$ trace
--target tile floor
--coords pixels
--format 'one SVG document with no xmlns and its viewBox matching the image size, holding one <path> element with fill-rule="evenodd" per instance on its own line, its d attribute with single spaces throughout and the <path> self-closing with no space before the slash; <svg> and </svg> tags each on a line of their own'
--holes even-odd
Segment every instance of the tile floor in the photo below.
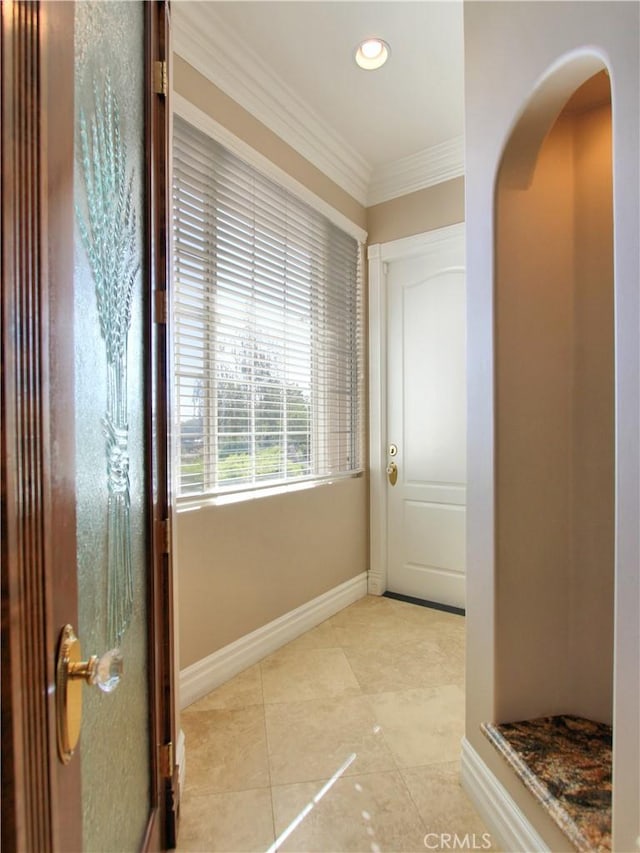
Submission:
<svg viewBox="0 0 640 853">
<path fill-rule="evenodd" d="M 464 717 L 464 618 L 391 599 L 368 595 L 204 697 L 182 713 L 181 724 L 186 736 L 187 770 L 182 802 L 179 850 L 224 853 L 244 851 L 295 851 L 391 853 L 451 849 L 454 833 L 472 849 L 489 849 L 486 829 L 459 784 L 459 759 Z"/>
</svg>

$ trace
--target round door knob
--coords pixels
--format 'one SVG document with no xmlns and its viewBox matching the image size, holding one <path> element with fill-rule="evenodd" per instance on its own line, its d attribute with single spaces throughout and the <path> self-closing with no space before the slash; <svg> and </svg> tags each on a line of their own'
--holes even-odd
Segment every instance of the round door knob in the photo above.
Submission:
<svg viewBox="0 0 640 853">
<path fill-rule="evenodd" d="M 123 658 L 119 649 L 111 649 L 95 660 L 91 677 L 90 682 L 104 692 L 109 693 L 116 689 L 120 682 L 123 671 Z"/>
<path fill-rule="evenodd" d="M 99 657 L 95 655 L 90 657 L 87 661 L 69 662 L 67 670 L 67 677 L 72 680 L 83 679 L 89 684 L 96 686 L 105 693 L 113 692 L 120 682 L 123 671 L 123 659 L 119 649 L 111 649 Z"/>
</svg>

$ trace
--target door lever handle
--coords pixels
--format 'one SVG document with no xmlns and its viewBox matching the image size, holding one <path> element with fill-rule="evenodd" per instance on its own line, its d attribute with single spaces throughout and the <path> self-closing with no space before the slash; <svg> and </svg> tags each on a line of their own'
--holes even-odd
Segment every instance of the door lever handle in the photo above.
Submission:
<svg viewBox="0 0 640 853">
<path fill-rule="evenodd" d="M 391 462 L 387 467 L 386 472 L 388 476 L 388 480 L 391 486 L 395 486 L 398 476 L 398 470 L 397 466 L 395 462 Z"/>
<path fill-rule="evenodd" d="M 123 659 L 119 649 L 111 649 L 100 657 L 93 655 L 83 662 L 80 643 L 71 624 L 63 628 L 60 637 L 56 669 L 56 704 L 58 753 L 61 761 L 66 764 L 70 761 L 79 740 L 82 714 L 82 680 L 106 693 L 111 693 L 120 682 L 123 671 Z"/>
</svg>

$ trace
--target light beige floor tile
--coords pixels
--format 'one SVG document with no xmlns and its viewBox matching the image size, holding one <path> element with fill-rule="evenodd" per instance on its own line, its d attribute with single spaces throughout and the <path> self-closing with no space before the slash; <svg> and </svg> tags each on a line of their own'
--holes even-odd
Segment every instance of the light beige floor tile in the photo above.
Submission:
<svg viewBox="0 0 640 853">
<path fill-rule="evenodd" d="M 279 848 L 283 851 L 318 851 L 318 853 L 356 851 L 375 853 L 379 851 L 426 851 L 423 842 L 425 832 L 423 824 L 398 772 L 340 778 L 322 797 Z M 322 787 L 322 782 L 276 787 L 272 789 L 276 832 L 279 836 L 315 798 Z"/>
<path fill-rule="evenodd" d="M 404 621 L 421 625 L 425 633 L 425 639 L 435 640 L 439 637 L 454 635 L 460 640 L 464 641 L 465 629 L 465 620 L 464 616 L 443 611 L 432 608 L 391 599 L 391 612 Z"/>
<path fill-rule="evenodd" d="M 178 852 L 189 851 L 229 853 L 252 851 L 263 853 L 274 841 L 272 806 L 270 788 L 231 793 L 207 795 L 186 795 L 182 800 Z"/>
<path fill-rule="evenodd" d="M 465 650 L 465 622 L 463 618 L 452 616 L 447 620 L 443 620 L 439 625 L 438 630 L 435 636 L 435 641 L 440 647 L 443 652 L 450 655 L 464 658 Z"/>
<path fill-rule="evenodd" d="M 310 648 L 335 648 L 339 647 L 339 643 L 333 627 L 327 620 L 314 628 L 306 632 L 283 647 L 285 649 Z"/>
<path fill-rule="evenodd" d="M 402 776 L 424 823 L 427 832 L 432 834 L 429 840 L 429 844 L 435 844 L 441 836 L 448 834 L 457 836 L 460 840 L 459 847 L 467 836 L 466 849 L 484 849 L 490 851 L 497 850 L 490 833 L 460 784 L 460 766 L 458 761 L 445 763 L 405 769 L 402 770 Z"/>
<path fill-rule="evenodd" d="M 376 693 L 422 687 L 451 684 L 464 685 L 464 659 L 462 654 L 445 654 L 435 641 L 425 641 L 418 643 L 410 643 L 392 644 L 376 649 L 373 655 L 369 649 L 360 646 L 344 648 L 345 655 L 364 693 Z"/>
<path fill-rule="evenodd" d="M 237 709 L 263 704 L 261 673 L 259 663 L 242 672 L 201 699 L 189 706 L 189 711 L 219 710 L 230 709 Z"/>
<path fill-rule="evenodd" d="M 362 599 L 366 604 L 355 603 L 328 620 L 334 629 L 341 647 L 353 647 L 357 646 L 373 649 L 401 643 L 417 643 L 425 640 L 425 629 L 423 623 L 402 618 L 389 604 L 393 604 L 392 600 L 377 597 L 378 604 L 369 603 L 374 597 Z"/>
<path fill-rule="evenodd" d="M 265 705 L 269 759 L 272 784 L 282 784 L 331 778 L 334 774 L 353 753 L 357 756 L 345 774 L 394 770 L 395 766 L 391 752 L 380 731 L 366 697 L 358 696 L 291 703 Z"/>
<path fill-rule="evenodd" d="M 347 607 L 342 609 L 327 621 L 328 623 L 339 624 L 350 621 L 355 615 L 362 619 L 377 619 L 379 615 L 393 615 L 395 609 L 393 601 L 382 596 L 366 595 Z"/>
<path fill-rule="evenodd" d="M 316 648 L 292 647 L 286 646 L 260 663 L 262 674 L 264 702 L 268 703 L 294 701 L 302 701 L 319 698 L 361 694 L 361 690 L 343 650 L 339 648 Z"/>
<path fill-rule="evenodd" d="M 424 833 L 435 832 L 467 832 L 481 840 L 485 829 L 458 785 L 457 776 L 464 711 L 461 684 L 464 650 L 464 618 L 385 598 L 367 596 L 203 698 L 182 713 L 182 726 L 187 737 L 188 765 L 179 849 L 215 853 L 267 849 L 274 840 L 271 793 L 279 832 L 317 793 L 324 782 L 349 760 L 343 774 L 283 846 L 282 850 L 345 853 L 349 850 L 381 851 L 424 850 Z"/>
<path fill-rule="evenodd" d="M 458 620 L 459 622 L 464 623 L 464 617 L 441 610 L 429 607 L 414 604 L 394 599 L 386 599 L 390 602 L 389 606 L 391 611 L 404 619 L 411 621 L 419 621 L 426 625 Z"/>
<path fill-rule="evenodd" d="M 185 711 L 181 717 L 181 725 L 185 733 L 188 768 L 185 785 L 187 790 L 202 793 L 214 793 L 266 787 L 270 784 L 267 755 L 263 705 L 240 709 L 204 711 Z"/>
<path fill-rule="evenodd" d="M 464 728 L 464 693 L 460 687 L 453 685 L 432 688 L 423 688 L 377 694 L 370 694 L 367 698 L 383 731 L 384 736 L 399 767 L 410 767 L 459 759 Z"/>
</svg>

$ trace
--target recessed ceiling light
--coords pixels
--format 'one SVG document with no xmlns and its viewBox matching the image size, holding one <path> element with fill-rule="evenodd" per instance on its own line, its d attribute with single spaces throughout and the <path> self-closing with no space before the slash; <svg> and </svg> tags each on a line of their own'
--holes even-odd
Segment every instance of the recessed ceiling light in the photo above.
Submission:
<svg viewBox="0 0 640 853">
<path fill-rule="evenodd" d="M 390 51 L 389 46 L 384 40 L 377 38 L 369 38 L 360 43 L 356 51 L 355 56 L 356 63 L 362 68 L 366 70 L 374 70 L 381 67 L 387 61 Z"/>
</svg>

